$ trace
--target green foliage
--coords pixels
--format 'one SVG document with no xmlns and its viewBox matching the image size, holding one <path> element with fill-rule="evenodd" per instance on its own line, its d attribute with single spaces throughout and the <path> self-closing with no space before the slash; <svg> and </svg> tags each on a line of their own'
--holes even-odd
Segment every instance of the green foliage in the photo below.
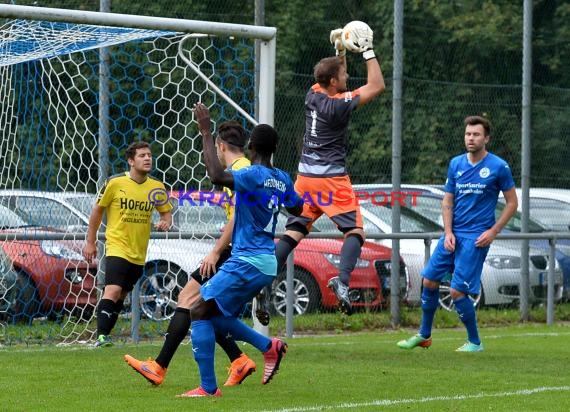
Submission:
<svg viewBox="0 0 570 412">
<path fill-rule="evenodd" d="M 490 149 L 510 161 L 516 179 L 520 176 L 523 8 L 521 2 L 506 0 L 449 1 L 413 0 L 404 3 L 404 66 L 402 179 L 406 182 L 438 183 L 443 180 L 448 158 L 464 150 L 461 140 L 463 118 L 470 114 L 487 113 L 495 126 Z M 331 5 L 329 1 L 317 0 L 308 5 L 300 0 L 285 2 L 265 2 L 265 25 L 277 27 L 277 64 L 275 124 L 281 136 L 281 149 L 275 158 L 276 164 L 295 174 L 304 126 L 303 101 L 306 91 L 313 82 L 312 72 L 317 60 L 334 53 L 328 39 L 329 31 L 355 19 L 365 20 L 374 29 L 375 49 L 381 62 L 388 89 L 363 115 L 355 114 L 350 135 L 349 169 L 357 182 L 385 181 L 391 179 L 391 103 L 393 56 L 393 3 L 351 0 Z M 566 165 L 568 154 L 567 136 L 569 112 L 570 64 L 570 5 L 566 2 L 534 1 L 533 14 L 532 185 L 570 185 L 570 172 Z M 112 172 L 125 167 L 120 152 L 127 141 L 135 136 L 147 140 L 172 134 L 171 140 L 160 144 L 167 155 L 196 144 L 181 137 L 194 131 L 167 128 L 175 119 L 161 116 L 166 105 L 148 85 L 153 69 L 138 67 L 134 64 L 119 68 L 133 77 L 131 90 L 116 90 L 112 115 L 122 111 L 132 120 L 119 125 L 110 155 Z M 254 22 L 255 2 L 250 0 L 196 2 L 111 0 L 112 12 L 250 24 Z M 96 157 L 92 149 L 79 148 L 69 161 L 51 163 L 52 169 L 38 172 L 40 165 L 48 165 L 44 157 L 21 165 L 24 180 L 35 177 L 52 186 L 61 178 L 73 181 L 89 172 L 82 169 L 60 178 L 55 171 L 59 168 L 72 171 L 75 160 Z M 159 164 L 164 178 L 170 182 L 201 182 L 203 169 L 190 167 L 177 173 L 164 155 Z M 21 0 L 17 4 L 97 10 L 100 2 L 83 0 L 33 1 Z M 239 85 L 236 97 L 240 105 L 254 104 L 251 85 L 230 76 L 220 80 L 228 85 Z M 226 49 L 223 58 L 230 72 L 253 71 L 253 59 L 246 59 L 238 49 L 237 55 L 244 65 L 235 62 L 236 56 Z M 365 82 L 365 68 L 358 55 L 348 55 L 351 88 Z M 85 93 L 81 109 L 97 115 L 97 95 Z M 45 136 L 37 136 L 24 126 L 19 135 L 32 139 L 31 146 L 47 147 Z M 169 82 L 184 84 L 184 77 L 163 78 L 165 88 Z M 192 165 L 199 161 L 198 155 L 190 154 L 188 161 Z M 234 112 L 222 109 L 221 114 L 230 118 Z M 179 101 L 177 105 L 188 105 L 193 102 Z M 128 96 L 132 104 L 122 106 Z M 77 125 L 79 136 L 83 126 Z"/>
</svg>

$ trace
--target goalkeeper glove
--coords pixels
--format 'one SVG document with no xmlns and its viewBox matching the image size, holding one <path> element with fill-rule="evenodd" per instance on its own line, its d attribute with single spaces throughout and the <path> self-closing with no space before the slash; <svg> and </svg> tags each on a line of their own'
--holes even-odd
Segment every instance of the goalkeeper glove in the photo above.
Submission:
<svg viewBox="0 0 570 412">
<path fill-rule="evenodd" d="M 376 57 L 373 48 L 373 30 L 368 30 L 366 31 L 358 33 L 358 38 L 356 42 L 359 46 L 359 51 L 361 52 L 364 59 L 368 60 L 372 59 Z"/>
<path fill-rule="evenodd" d="M 336 55 L 341 57 L 346 55 L 346 50 L 344 45 L 341 39 L 342 29 L 341 28 L 337 29 L 331 30 L 330 34 L 330 38 L 329 38 L 331 43 L 335 47 Z"/>
</svg>

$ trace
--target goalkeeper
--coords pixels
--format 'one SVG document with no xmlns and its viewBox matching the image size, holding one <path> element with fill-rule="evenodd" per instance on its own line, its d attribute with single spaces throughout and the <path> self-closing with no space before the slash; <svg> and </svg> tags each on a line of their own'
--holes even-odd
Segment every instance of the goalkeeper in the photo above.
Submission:
<svg viewBox="0 0 570 412">
<path fill-rule="evenodd" d="M 234 224 L 234 208 L 231 202 L 224 202 L 228 221 L 214 248 L 202 261 L 199 269 L 194 272 L 179 295 L 175 312 L 168 326 L 164 344 L 156 360 L 140 361 L 128 354 L 124 356 L 125 361 L 134 369 L 154 385 L 160 385 L 164 380 L 169 364 L 180 344 L 186 337 L 190 328 L 190 308 L 200 296 L 200 286 L 218 271 L 219 267 L 231 256 L 231 240 Z M 229 170 L 237 170 L 250 166 L 251 162 L 245 157 L 244 150 L 247 140 L 247 134 L 241 125 L 234 121 L 220 123 L 216 140 L 216 151 L 221 164 Z M 216 334 L 216 342 L 224 349 L 230 360 L 229 376 L 223 386 L 232 386 L 240 384 L 244 379 L 256 370 L 256 363 L 242 352 L 233 339 L 228 338 L 222 334 Z M 228 199 L 233 199 L 233 194 L 231 190 L 224 187 Z"/>
<path fill-rule="evenodd" d="M 385 90 L 384 78 L 378 61 L 372 47 L 373 33 L 365 23 L 361 23 L 365 30 L 353 30 L 349 41 L 343 41 L 343 29 L 331 30 L 330 39 L 336 50 L 336 56 L 324 58 L 318 62 L 314 68 L 314 75 L 316 82 L 307 93 L 305 100 L 306 125 L 295 187 L 296 192 L 305 199 L 308 194 L 312 200 L 304 203 L 302 214 L 298 217 L 290 217 L 286 226 L 286 232 L 277 244 L 276 251 L 279 272 L 283 267 L 288 255 L 309 232 L 312 225 L 323 213 L 330 217 L 344 236 L 339 265 L 339 275 L 330 279 L 328 285 L 333 291 L 339 301 L 339 309 L 350 316 L 352 310 L 348 292 L 349 278 L 360 255 L 365 236 L 359 207 L 346 168 L 348 129 L 351 113 L 356 109 L 370 102 Z M 363 57 L 367 70 L 367 83 L 358 89 L 351 91 L 346 90 L 349 76 L 347 72 L 346 49 Z M 341 202 L 332 195 L 340 190 L 351 195 L 351 202 L 344 196 Z"/>
</svg>

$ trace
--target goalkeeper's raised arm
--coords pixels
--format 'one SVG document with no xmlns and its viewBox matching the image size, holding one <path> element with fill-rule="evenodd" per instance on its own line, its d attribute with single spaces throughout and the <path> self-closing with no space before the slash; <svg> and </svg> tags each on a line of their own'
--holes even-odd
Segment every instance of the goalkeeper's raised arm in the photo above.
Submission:
<svg viewBox="0 0 570 412">
<path fill-rule="evenodd" d="M 350 21 L 344 28 L 331 31 L 331 43 L 333 40 L 333 32 L 340 30 L 339 38 L 342 45 L 336 45 L 337 38 L 335 33 L 335 50 L 340 47 L 353 53 L 361 54 L 367 65 L 367 83 L 358 89 L 358 93 L 360 97 L 358 107 L 368 103 L 385 90 L 385 84 L 383 75 L 377 58 L 373 48 L 373 31 L 366 23 L 359 21 Z"/>
</svg>

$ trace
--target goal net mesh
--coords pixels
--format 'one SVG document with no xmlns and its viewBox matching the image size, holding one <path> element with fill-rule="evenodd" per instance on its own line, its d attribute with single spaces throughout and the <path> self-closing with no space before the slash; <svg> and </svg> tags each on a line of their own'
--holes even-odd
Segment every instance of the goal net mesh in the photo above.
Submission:
<svg viewBox="0 0 570 412">
<path fill-rule="evenodd" d="M 103 177 L 128 170 L 123 150 L 133 141 L 144 140 L 151 143 L 155 159 L 153 174 L 173 190 L 210 189 L 201 155 L 201 141 L 190 109 L 195 102 L 201 101 L 211 108 L 214 121 L 238 120 L 249 130 L 251 125 L 179 56 L 182 52 L 214 84 L 247 113 L 253 114 L 255 101 L 254 38 L 220 37 L 161 31 L 17 19 L 3 22 L 0 28 L 0 161 L 0 206 L 16 214 L 30 225 L 48 225 L 76 233 L 76 240 L 2 240 L 3 250 L 14 265 L 2 278 L 0 293 L 0 320 L 8 330 L 16 322 L 36 323 L 56 318 L 61 320 L 56 339 L 71 342 L 91 339 L 95 331 L 94 316 L 97 294 L 96 268 L 81 260 L 80 254 L 86 223 L 78 214 L 87 215 L 92 204 L 75 205 L 77 210 L 63 212 L 45 199 L 53 194 L 94 194 Z M 168 319 L 172 315 L 179 289 L 207 250 L 193 244 L 180 246 L 186 239 L 160 240 L 152 239 L 145 273 L 148 289 L 141 292 L 142 316 L 156 320 Z M 218 219 L 217 211 L 202 210 L 197 214 L 192 211 L 181 225 L 186 230 L 199 232 Z M 26 242 L 28 261 L 19 253 Z M 14 223 L 2 221 L 1 226 L 15 228 Z M 17 234 L 27 231 L 14 229 Z"/>
</svg>

